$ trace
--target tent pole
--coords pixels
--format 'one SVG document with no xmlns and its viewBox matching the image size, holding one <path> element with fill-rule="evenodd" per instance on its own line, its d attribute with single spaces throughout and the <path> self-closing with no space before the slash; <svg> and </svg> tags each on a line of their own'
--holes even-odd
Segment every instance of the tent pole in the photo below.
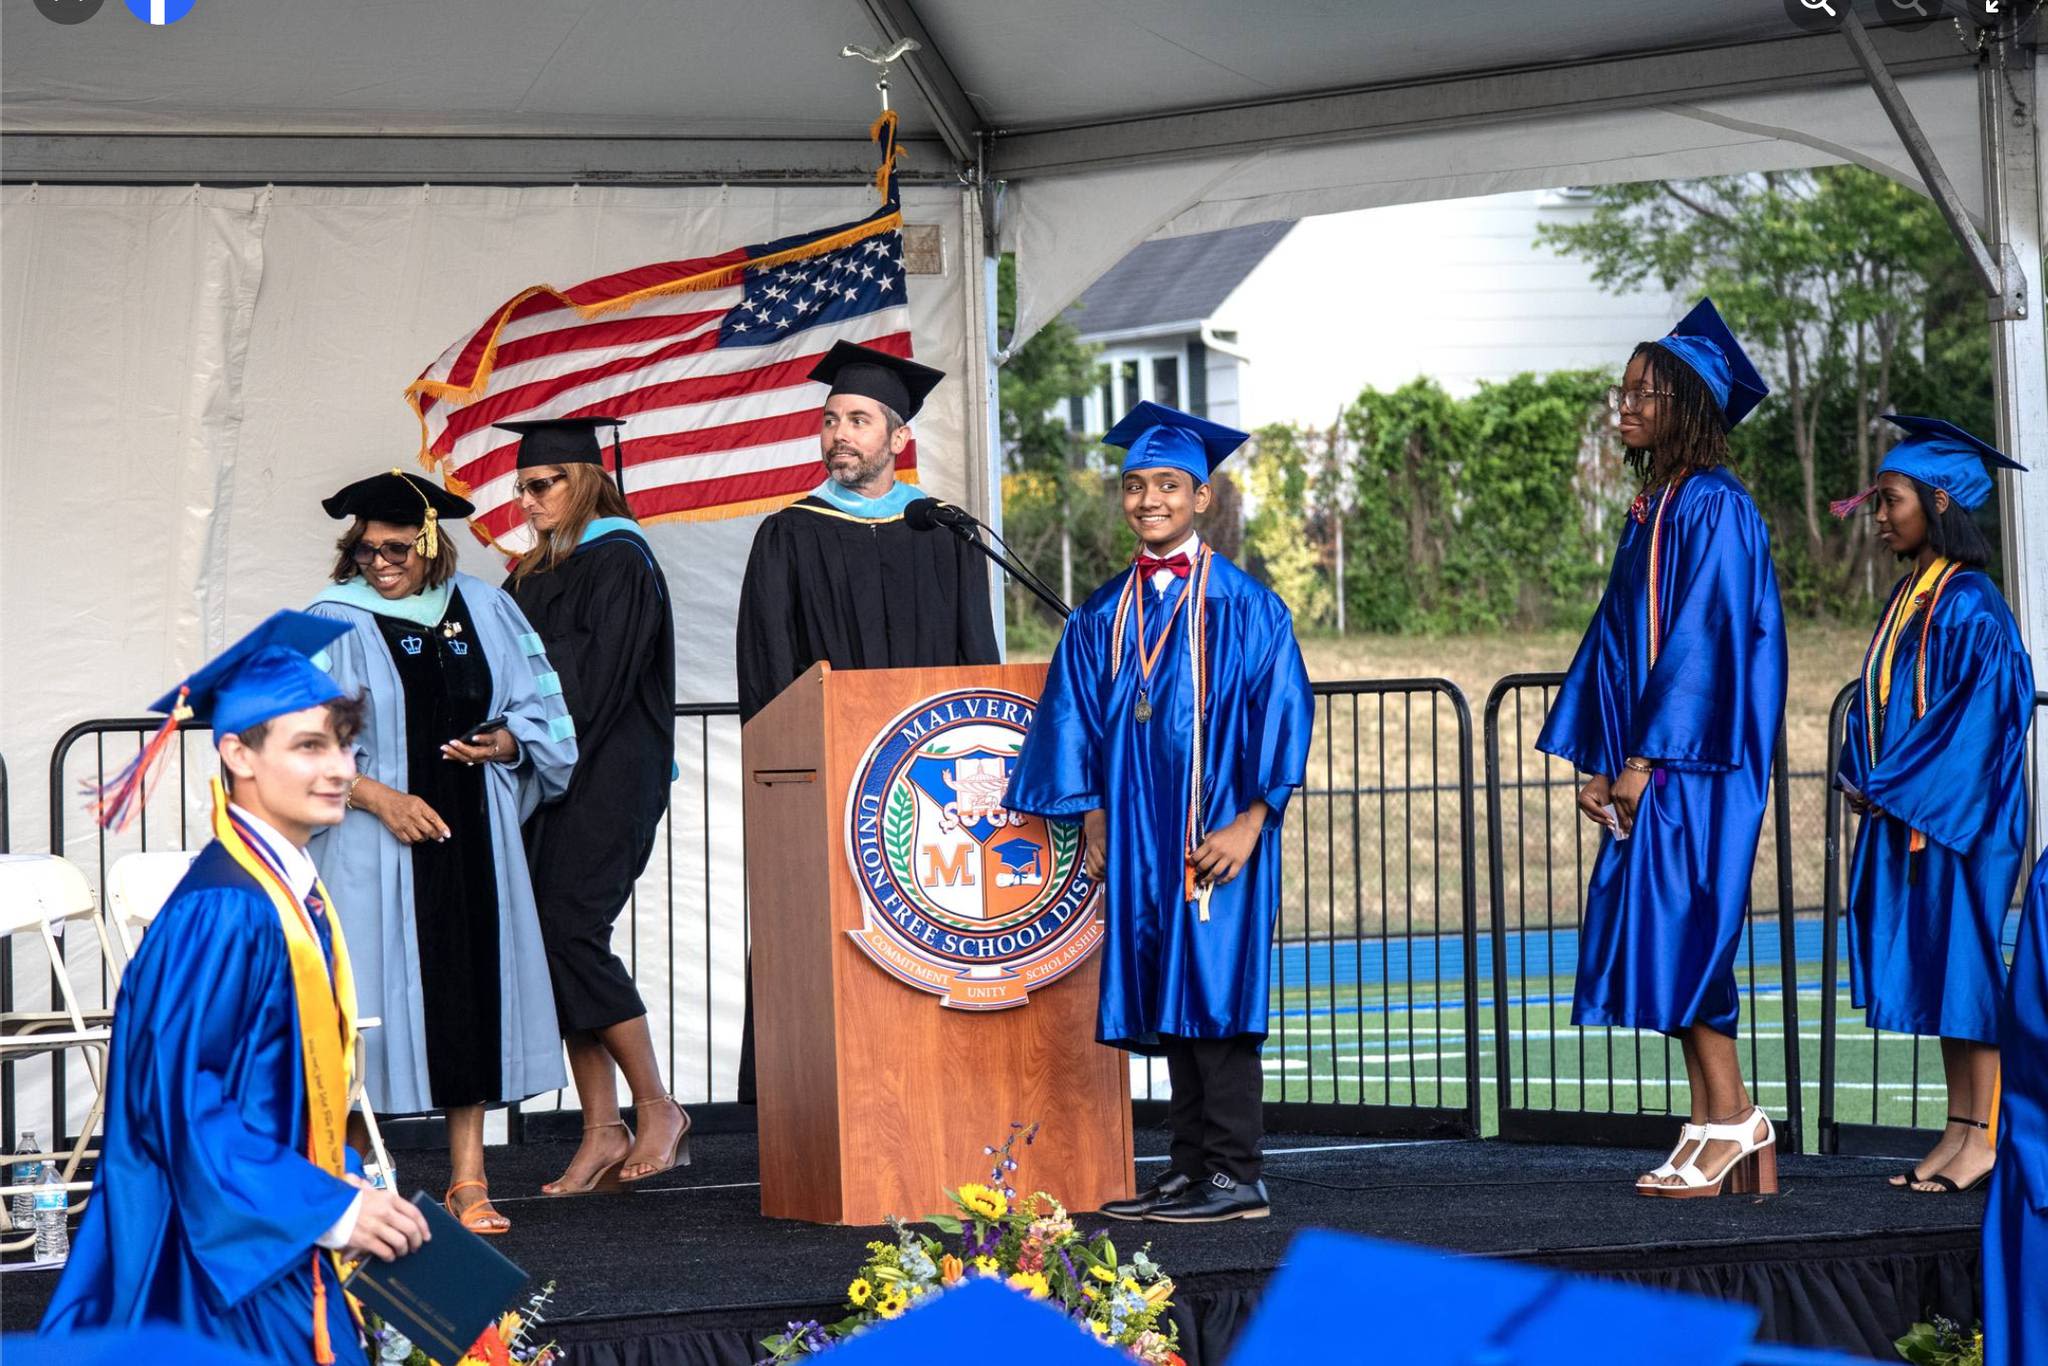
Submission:
<svg viewBox="0 0 2048 1366">
<path fill-rule="evenodd" d="M 969 357 L 976 357 L 977 374 L 969 380 L 968 440 L 982 446 L 982 461 L 968 460 L 970 504 L 988 527 L 1002 534 L 1002 479 L 1003 465 L 998 368 L 1000 350 L 997 234 L 990 219 L 990 203 L 978 174 L 966 178 L 960 191 L 965 243 L 980 265 L 979 279 L 968 279 Z M 990 575 L 991 609 L 999 650 L 1006 657 L 1006 599 L 1003 574 Z M 978 332 L 981 344 L 977 350 L 972 339 Z"/>
<path fill-rule="evenodd" d="M 2030 649 L 2038 686 L 2048 682 L 2048 355 L 2042 328 L 2043 291 L 2038 266 L 2020 276 L 2018 293 L 1993 302 L 1989 308 L 1997 445 L 2030 470 L 2025 475 L 2001 471 L 1999 481 L 2005 591 Z M 1985 221 L 1993 258 L 2010 263 L 2042 261 L 2044 219 L 2048 219 L 2037 112 L 2042 85 L 2033 54 L 2016 41 L 2004 41 L 1991 47 L 1979 72 L 1980 122 L 1986 193 Z M 2033 764 L 2034 847 L 2038 847 L 2043 812 L 2048 812 L 2048 764 Z"/>
<path fill-rule="evenodd" d="M 1963 203 L 1916 118 L 1853 7 L 1842 6 L 1842 32 L 1865 77 L 1952 234 L 1967 255 L 1985 293 L 1997 300 L 2009 291 L 2008 270 L 1984 241 L 1971 217 L 1971 207 Z"/>
</svg>

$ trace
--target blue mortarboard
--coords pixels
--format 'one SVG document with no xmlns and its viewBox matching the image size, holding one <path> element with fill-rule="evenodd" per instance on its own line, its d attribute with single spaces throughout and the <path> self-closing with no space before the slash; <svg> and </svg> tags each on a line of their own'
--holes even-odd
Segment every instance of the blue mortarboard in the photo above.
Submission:
<svg viewBox="0 0 2048 1366">
<path fill-rule="evenodd" d="M 1440 1366 L 1571 1366 L 1593 1359 L 1614 1366 L 1663 1366 L 1678 1356 L 1690 1366 L 1739 1366 L 1745 1359 L 1759 1315 L 1748 1307 L 1639 1288 L 1553 1269 L 1514 1264 L 1312 1230 L 1295 1239 L 1229 1359 L 1229 1366 L 1271 1366 L 1323 1359 L 1330 1350 L 1333 1305 L 1355 1321 L 1375 1360 L 1432 1362 Z"/>
<path fill-rule="evenodd" d="M 1909 415 L 1886 415 L 1886 420 L 1908 433 L 1884 456 L 1878 472 L 1899 472 L 1948 493 L 1951 499 L 1970 510 L 1982 505 L 1995 487 L 1987 466 L 2024 471 L 2026 467 L 1952 423 L 1937 418 Z"/>
<path fill-rule="evenodd" d="M 102 827 L 123 828 L 146 800 L 153 773 L 179 726 L 188 720 L 210 725 L 217 736 L 238 733 L 273 718 L 341 698 L 342 688 L 310 658 L 352 628 L 345 623 L 296 611 L 281 609 L 152 704 L 151 710 L 166 714 L 167 720 L 132 762 L 109 783 L 88 786 L 93 814 Z"/>
<path fill-rule="evenodd" d="M 1657 344 L 1696 373 L 1714 396 L 1728 428 L 1732 429 L 1770 393 L 1768 387 L 1708 297 L 1703 299 Z"/>
<path fill-rule="evenodd" d="M 869 1328 L 832 1351 L 831 1359 L 846 1366 L 899 1366 L 903 1363 L 970 1360 L 985 1366 L 1129 1366 L 1128 1356 L 1099 1342 L 1062 1312 L 988 1278 L 978 1278 L 917 1304 L 897 1319 Z"/>
<path fill-rule="evenodd" d="M 151 705 L 151 710 L 171 714 L 181 705 L 189 709 L 191 720 L 210 725 L 217 734 L 236 733 L 276 717 L 342 697 L 342 688 L 310 659 L 351 628 L 345 623 L 292 610 L 279 610 Z"/>
<path fill-rule="evenodd" d="M 122 1366 L 142 1360 L 160 1366 L 263 1366 L 263 1360 L 219 1339 L 182 1328 L 154 1325 L 145 1327 L 68 1332 L 48 1337 L 12 1333 L 0 1340 L 0 1353 L 11 1366 Z"/>
<path fill-rule="evenodd" d="M 1126 449 L 1121 471 L 1166 467 L 1185 470 L 1202 483 L 1209 483 L 1212 472 L 1249 438 L 1247 433 L 1150 401 L 1142 401 L 1105 434 L 1102 444 Z"/>
</svg>

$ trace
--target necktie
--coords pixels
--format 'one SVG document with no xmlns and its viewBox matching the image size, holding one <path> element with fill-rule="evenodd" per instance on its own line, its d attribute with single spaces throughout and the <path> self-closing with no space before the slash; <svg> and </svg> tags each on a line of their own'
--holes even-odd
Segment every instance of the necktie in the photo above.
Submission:
<svg viewBox="0 0 2048 1366">
<path fill-rule="evenodd" d="M 1168 557 L 1160 558 L 1142 554 L 1137 557 L 1135 564 L 1141 575 L 1149 579 L 1154 573 L 1163 570 L 1179 578 L 1187 578 L 1192 564 L 1186 553 L 1177 553 Z"/>
</svg>

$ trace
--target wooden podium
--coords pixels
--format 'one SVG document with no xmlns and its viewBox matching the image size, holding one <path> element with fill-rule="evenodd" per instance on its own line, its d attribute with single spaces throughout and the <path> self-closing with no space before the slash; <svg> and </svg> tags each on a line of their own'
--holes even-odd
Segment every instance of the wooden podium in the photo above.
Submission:
<svg viewBox="0 0 2048 1366">
<path fill-rule="evenodd" d="M 906 981 L 907 954 L 887 969 L 854 939 L 875 916 L 848 861 L 856 839 L 846 817 L 852 783 L 881 756 L 891 723 L 935 697 L 996 689 L 1037 699 L 1045 666 L 834 671 L 822 663 L 805 673 L 745 726 L 742 740 L 763 1215 L 825 1223 L 871 1226 L 891 1215 L 913 1218 L 944 1209 L 943 1190 L 990 1176 L 984 1146 L 1002 1143 L 1013 1122 L 1042 1122 L 1033 1146 L 1015 1145 L 1012 1184 L 1022 1196 L 1041 1188 L 1079 1212 L 1134 1193 L 1127 1056 L 1094 1041 L 1098 956 L 1092 951 L 1008 1009 L 975 1008 L 964 993 L 943 999 Z M 950 866 L 929 855 L 935 873 L 972 881 L 976 867 L 998 869 L 977 895 L 994 898 L 993 884 L 1048 875 L 1036 844 L 997 837 L 978 842 L 1033 861 L 1025 873 L 957 854 Z M 947 768 L 943 782 L 1000 781 L 1000 758 L 975 773 Z M 1030 974 L 1012 974 L 979 992 L 1000 996 Z M 924 755 L 918 777 L 931 786 L 936 761 Z M 1095 903 L 1074 924 L 1100 919 Z"/>
</svg>

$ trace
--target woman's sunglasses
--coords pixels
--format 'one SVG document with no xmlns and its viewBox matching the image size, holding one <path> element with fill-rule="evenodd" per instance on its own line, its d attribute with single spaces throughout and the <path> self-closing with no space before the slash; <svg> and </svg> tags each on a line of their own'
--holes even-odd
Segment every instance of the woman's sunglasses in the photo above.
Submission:
<svg viewBox="0 0 2048 1366">
<path fill-rule="evenodd" d="M 350 549 L 350 557 L 358 566 L 365 566 L 380 555 L 388 563 L 395 566 L 403 566 L 415 548 L 415 542 L 393 540 L 376 546 L 366 541 L 359 542 Z"/>
</svg>

